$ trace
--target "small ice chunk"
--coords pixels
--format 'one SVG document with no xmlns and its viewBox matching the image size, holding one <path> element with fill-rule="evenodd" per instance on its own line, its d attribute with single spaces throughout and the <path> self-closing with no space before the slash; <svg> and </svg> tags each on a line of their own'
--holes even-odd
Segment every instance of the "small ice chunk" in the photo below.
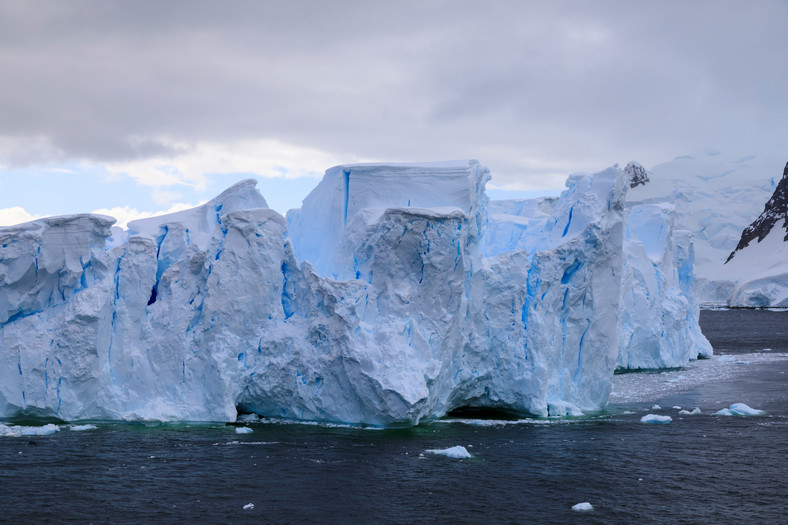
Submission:
<svg viewBox="0 0 788 525">
<path fill-rule="evenodd" d="M 692 411 L 685 410 L 681 410 L 680 409 L 679 414 L 684 415 L 696 415 L 701 414 L 701 411 L 699 407 L 695 407 Z"/>
<path fill-rule="evenodd" d="M 252 428 L 246 427 L 236 427 L 235 432 L 237 434 L 248 434 L 253 432 Z"/>
<path fill-rule="evenodd" d="M 668 424 L 672 422 L 672 418 L 669 416 L 664 416 L 653 414 L 648 414 L 641 418 L 640 422 L 646 424 Z"/>
<path fill-rule="evenodd" d="M 461 446 L 455 446 L 450 448 L 442 449 L 430 449 L 425 451 L 432 454 L 441 455 L 452 458 L 461 459 L 471 458 L 472 457 L 465 447 Z"/>
<path fill-rule="evenodd" d="M 730 410 L 737 415 L 760 415 L 766 412 L 750 407 L 743 403 L 735 403 L 730 406 Z"/>
<path fill-rule="evenodd" d="M 747 405 L 743 403 L 734 403 L 728 408 L 724 408 L 716 412 L 715 415 L 726 416 L 738 416 L 761 415 L 766 412 L 756 409 L 752 408 Z"/>
<path fill-rule="evenodd" d="M 673 406 L 672 408 L 676 410 L 680 410 L 683 408 L 680 406 Z"/>
<path fill-rule="evenodd" d="M 651 409 L 654 410 L 661 410 L 661 406 L 657 404 L 654 404 Z"/>
<path fill-rule="evenodd" d="M 97 429 L 97 426 L 89 424 L 84 424 L 86 425 L 71 425 L 68 430 L 75 431 L 85 431 Z"/>
<path fill-rule="evenodd" d="M 572 510 L 578 512 L 584 512 L 593 510 L 593 506 L 588 502 L 581 502 L 583 503 L 574 504 L 576 505 L 572 506 Z"/>
<path fill-rule="evenodd" d="M 243 506 L 244 511 L 245 510 L 249 510 L 254 509 L 254 505 L 253 503 L 249 503 Z"/>
</svg>

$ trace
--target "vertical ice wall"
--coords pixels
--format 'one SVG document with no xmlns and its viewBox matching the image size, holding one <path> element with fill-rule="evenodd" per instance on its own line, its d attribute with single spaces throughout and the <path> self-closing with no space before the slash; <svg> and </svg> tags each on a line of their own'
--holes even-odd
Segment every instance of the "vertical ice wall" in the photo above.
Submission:
<svg viewBox="0 0 788 525">
<path fill-rule="evenodd" d="M 682 366 L 699 356 L 709 356 L 712 352 L 711 346 L 701 332 L 698 325 L 699 309 L 694 292 L 695 281 L 693 265 L 692 233 L 675 229 L 675 208 L 667 203 L 634 205 L 627 213 L 624 249 L 625 258 L 619 319 L 619 344 L 618 367 L 632 369 L 651 369 Z"/>
</svg>

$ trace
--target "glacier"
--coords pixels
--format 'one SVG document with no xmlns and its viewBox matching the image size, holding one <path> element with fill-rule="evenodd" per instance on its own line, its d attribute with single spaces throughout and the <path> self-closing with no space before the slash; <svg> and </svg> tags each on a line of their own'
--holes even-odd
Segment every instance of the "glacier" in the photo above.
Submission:
<svg viewBox="0 0 788 525">
<path fill-rule="evenodd" d="M 23 415 L 67 420 L 237 421 L 239 414 L 254 413 L 273 418 L 389 426 L 414 425 L 458 409 L 483 408 L 541 416 L 579 415 L 605 406 L 615 368 L 673 367 L 712 352 L 698 327 L 694 285 L 692 235 L 674 228 L 675 209 L 655 203 L 626 208 L 626 193 L 637 177 L 635 165 L 570 176 L 560 198 L 490 202 L 484 193 L 490 172 L 475 160 L 443 163 L 343 165 L 331 168 L 300 208 L 283 216 L 269 208 L 251 180 L 242 181 L 196 209 L 130 222 L 127 231 L 112 226 L 113 218 L 90 214 L 46 218 L 0 230 L 0 418 Z"/>
<path fill-rule="evenodd" d="M 777 239 L 768 239 L 769 245 L 752 243 L 751 255 L 737 256 L 730 263 L 724 264 L 740 241 L 743 229 L 757 219 L 760 211 L 777 190 L 780 171 L 786 162 L 784 158 L 703 151 L 682 156 L 655 166 L 650 170 L 648 184 L 632 188 L 627 197 L 628 205 L 666 203 L 674 206 L 676 227 L 693 232 L 697 281 L 696 294 L 702 305 L 715 307 L 724 306 L 750 307 L 780 306 L 786 296 L 784 292 L 788 284 L 779 266 L 786 259 L 773 251 L 781 248 Z"/>
</svg>

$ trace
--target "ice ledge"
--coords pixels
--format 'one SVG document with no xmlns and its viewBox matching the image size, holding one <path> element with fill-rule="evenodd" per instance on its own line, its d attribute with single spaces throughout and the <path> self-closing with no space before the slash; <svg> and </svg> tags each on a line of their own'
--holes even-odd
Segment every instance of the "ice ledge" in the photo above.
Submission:
<svg viewBox="0 0 788 525">
<path fill-rule="evenodd" d="M 85 213 L 87 214 L 70 214 L 58 216 L 51 216 L 9 226 L 0 226 L 0 236 L 5 235 L 18 235 L 27 232 L 32 232 L 41 231 L 46 228 L 86 223 L 93 225 L 98 229 L 109 228 L 116 222 L 116 218 L 106 215 Z"/>
</svg>

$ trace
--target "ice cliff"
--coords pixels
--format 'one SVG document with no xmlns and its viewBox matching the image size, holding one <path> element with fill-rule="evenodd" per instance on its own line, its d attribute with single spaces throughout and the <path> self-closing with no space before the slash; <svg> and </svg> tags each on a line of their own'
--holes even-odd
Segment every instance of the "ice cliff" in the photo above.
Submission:
<svg viewBox="0 0 788 525">
<path fill-rule="evenodd" d="M 700 356 L 707 357 L 712 355 L 712 347 L 698 327 L 699 306 L 695 298 L 694 249 L 690 231 L 675 229 L 675 207 L 665 204 L 647 204 L 630 207 L 626 213 L 626 229 L 624 243 L 624 269 L 622 277 L 620 311 L 618 319 L 619 349 L 618 366 L 630 369 L 650 369 L 679 367 Z"/>
<path fill-rule="evenodd" d="M 489 202 L 484 192 L 489 172 L 476 161 L 418 165 L 348 165 L 329 169 L 321 183 L 287 219 L 269 209 L 251 181 L 242 181 L 199 208 L 131 223 L 127 232 L 112 227 L 112 218 L 90 215 L 55 217 L 0 229 L 0 418 L 21 414 L 67 419 L 235 421 L 239 410 L 274 417 L 384 425 L 413 424 L 465 407 L 484 407 L 540 415 L 572 415 L 604 406 L 614 368 L 676 366 L 710 350 L 697 327 L 697 308 L 692 295 L 692 245 L 688 235 L 674 231 L 671 210 L 657 205 L 630 210 L 626 226 L 624 200 L 633 175 L 615 167 L 593 175 L 572 175 L 559 199 Z"/>
</svg>

